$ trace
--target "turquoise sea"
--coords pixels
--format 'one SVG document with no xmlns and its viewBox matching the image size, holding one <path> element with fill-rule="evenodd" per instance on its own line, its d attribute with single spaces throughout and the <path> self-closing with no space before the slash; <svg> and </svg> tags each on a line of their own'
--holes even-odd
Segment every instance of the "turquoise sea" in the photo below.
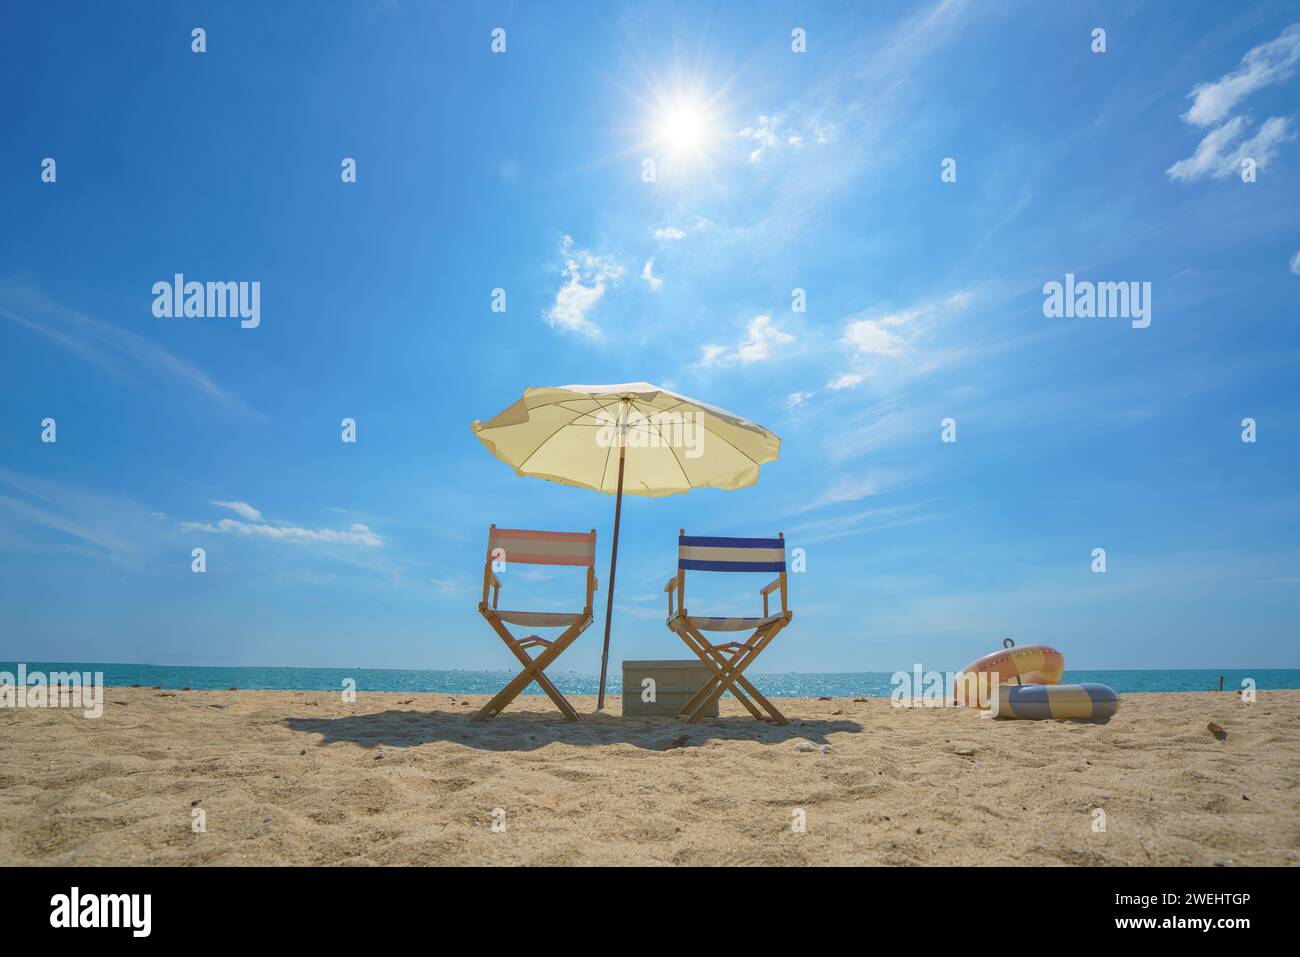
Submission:
<svg viewBox="0 0 1300 957">
<path fill-rule="evenodd" d="M 28 672 L 82 671 L 103 672 L 105 683 L 111 686 L 160 686 L 166 689 L 245 689 L 339 691 L 345 679 L 352 678 L 358 691 L 432 692 L 462 694 L 495 694 L 517 671 L 473 671 L 258 667 L 210 667 L 112 663 L 36 662 L 25 662 Z M 1063 682 L 1095 682 L 1108 685 L 1120 693 L 1198 691 L 1218 690 L 1221 674 L 1225 690 L 1239 689 L 1244 678 L 1254 679 L 1257 689 L 1300 689 L 1300 669 L 1212 670 L 1090 670 L 1066 671 Z M 835 673 L 754 673 L 749 674 L 765 695 L 787 697 L 888 697 L 891 688 L 889 672 Z M 549 678 L 565 695 L 596 695 L 599 675 L 548 670 Z M 621 676 L 612 665 L 606 693 L 621 695 Z M 0 662 L 0 671 L 17 674 L 17 662 Z M 541 693 L 535 684 L 527 693 Z"/>
</svg>

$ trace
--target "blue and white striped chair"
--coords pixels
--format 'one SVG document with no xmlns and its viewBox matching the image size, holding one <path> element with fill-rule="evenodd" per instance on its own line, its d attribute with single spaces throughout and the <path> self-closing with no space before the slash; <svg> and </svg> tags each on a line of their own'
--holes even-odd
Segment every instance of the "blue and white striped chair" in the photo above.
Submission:
<svg viewBox="0 0 1300 957">
<path fill-rule="evenodd" d="M 742 674 L 792 618 L 788 605 L 784 534 L 780 533 L 776 539 L 697 536 L 687 536 L 682 528 L 679 537 L 679 556 L 677 572 L 664 587 L 668 597 L 668 626 L 711 669 L 712 677 L 678 714 L 695 723 L 728 689 L 757 720 L 770 720 L 782 726 L 789 722 Z M 691 617 L 685 606 L 685 574 L 688 570 L 718 572 L 777 572 L 776 579 L 761 589 L 762 617 Z M 703 632 L 752 632 L 745 640 L 714 644 L 704 637 Z M 770 594 L 780 590 L 780 612 L 769 611 Z M 678 599 L 674 609 L 674 591 Z"/>
</svg>

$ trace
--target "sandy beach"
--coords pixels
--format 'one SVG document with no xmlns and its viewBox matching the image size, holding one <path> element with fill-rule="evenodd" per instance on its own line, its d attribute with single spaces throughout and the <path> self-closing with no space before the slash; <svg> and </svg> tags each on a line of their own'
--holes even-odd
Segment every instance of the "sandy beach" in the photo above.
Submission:
<svg viewBox="0 0 1300 957">
<path fill-rule="evenodd" d="M 1300 863 L 1300 691 L 1262 691 L 1251 705 L 1228 693 L 1125 694 L 1119 714 L 1107 724 L 988 720 L 966 710 L 893 709 L 887 701 L 781 699 L 789 727 L 761 726 L 726 698 L 721 718 L 693 726 L 665 720 L 621 719 L 614 699 L 607 714 L 569 725 L 541 695 L 520 697 L 503 716 L 482 725 L 468 720 L 484 697 L 363 692 L 346 704 L 337 693 L 273 691 L 177 691 L 112 687 L 99 720 L 68 710 L 0 710 L 0 864 L 123 865 L 415 864 L 420 865 L 816 865 L 820 864 L 1249 865 Z M 594 698 L 571 699 L 584 716 L 594 709 Z M 1220 740 L 1206 728 L 1211 720 L 1227 730 Z M 199 809 L 207 830 L 192 829 Z"/>
</svg>

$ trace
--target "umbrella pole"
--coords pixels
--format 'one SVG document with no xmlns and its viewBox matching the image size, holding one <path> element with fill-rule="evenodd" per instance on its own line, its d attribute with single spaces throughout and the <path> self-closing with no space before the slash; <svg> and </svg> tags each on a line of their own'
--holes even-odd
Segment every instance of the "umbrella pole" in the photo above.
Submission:
<svg viewBox="0 0 1300 957">
<path fill-rule="evenodd" d="M 610 568 L 607 590 L 607 605 L 597 711 L 601 710 L 604 706 L 607 666 L 612 616 L 617 555 L 619 538 L 626 447 L 625 442 L 620 444 L 620 452 Z"/>
</svg>

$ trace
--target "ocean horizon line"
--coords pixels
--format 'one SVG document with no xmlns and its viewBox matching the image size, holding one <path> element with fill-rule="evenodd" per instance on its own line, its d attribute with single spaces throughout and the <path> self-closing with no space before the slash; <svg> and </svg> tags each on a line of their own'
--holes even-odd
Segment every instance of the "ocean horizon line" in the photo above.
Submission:
<svg viewBox="0 0 1300 957">
<path fill-rule="evenodd" d="M 349 678 L 358 692 L 442 693 L 468 695 L 496 693 L 517 671 L 509 669 L 456 669 L 307 667 L 288 665 L 160 665 L 132 662 L 0 661 L 0 671 L 15 674 L 20 663 L 30 672 L 80 671 L 103 672 L 105 685 L 113 687 L 154 686 L 169 690 L 238 690 L 339 691 Z M 1221 677 L 1223 690 L 1237 690 L 1250 681 L 1257 690 L 1300 690 L 1300 669 L 1066 669 L 1062 682 L 1094 682 L 1108 685 L 1119 693 L 1218 691 Z M 772 697 L 889 697 L 897 671 L 828 672 L 754 672 L 750 674 Z M 564 695 L 596 695 L 600 676 L 594 672 L 548 670 L 547 674 Z M 606 686 L 607 694 L 622 695 L 620 669 L 611 669 Z M 535 683 L 524 693 L 541 694 Z"/>
</svg>

